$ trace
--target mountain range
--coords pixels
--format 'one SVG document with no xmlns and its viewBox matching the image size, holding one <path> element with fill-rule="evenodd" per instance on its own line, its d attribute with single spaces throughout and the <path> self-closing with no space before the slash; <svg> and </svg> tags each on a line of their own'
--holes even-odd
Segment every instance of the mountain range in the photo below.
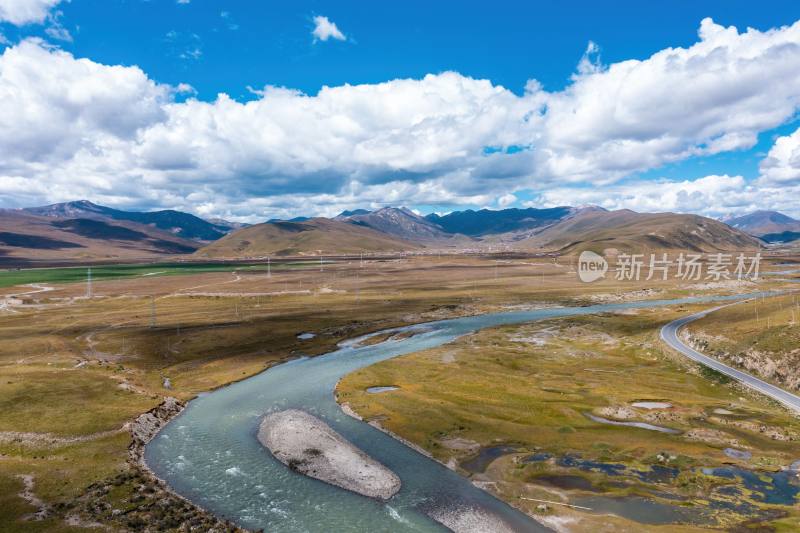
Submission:
<svg viewBox="0 0 800 533">
<path fill-rule="evenodd" d="M 195 255 L 218 258 L 257 257 L 269 255 L 321 254 L 325 255 L 370 252 L 406 251 L 424 249 L 441 250 L 445 249 L 574 253 L 586 249 L 602 252 L 617 251 L 686 250 L 701 252 L 759 249 L 763 244 L 759 239 L 719 221 L 696 215 L 665 213 L 638 213 L 628 210 L 609 211 L 595 206 L 576 208 L 571 207 L 465 211 L 443 215 L 421 216 L 406 208 L 385 207 L 374 211 L 361 210 L 345 211 L 333 219 L 317 218 L 301 221 L 275 221 L 244 228 L 199 250 Z"/>
<path fill-rule="evenodd" d="M 457 211 L 441 216 L 433 213 L 424 217 L 447 232 L 477 237 L 494 234 L 523 232 L 527 230 L 534 230 L 541 229 L 575 214 L 580 208 L 565 207 L 559 207 L 542 209 L 530 208 L 523 209 L 511 208 L 500 210 L 489 210 L 489 209 Z"/>
<path fill-rule="evenodd" d="M 729 218 L 724 220 L 730 226 L 756 236 L 768 243 L 789 242 L 795 241 L 800 239 L 800 221 L 778 212 L 761 210 L 741 216 Z"/>
<path fill-rule="evenodd" d="M 166 255 L 192 253 L 203 244 L 182 238 L 172 233 L 141 223 L 94 218 L 71 218 L 35 215 L 21 210 L 0 210 L 0 263 L 18 266 L 40 262 L 121 261 L 132 261 L 148 259 L 157 259 Z"/>
<path fill-rule="evenodd" d="M 702 251 L 753 249 L 768 243 L 787 242 L 800 239 L 800 221 L 774 211 L 760 211 L 722 221 L 695 215 L 667 213 L 638 213 L 628 210 L 608 211 L 597 206 L 577 207 L 483 209 L 422 216 L 407 208 L 386 207 L 374 210 L 358 209 L 345 211 L 333 218 L 296 217 L 290 220 L 273 220 L 253 225 L 233 223 L 221 219 L 205 220 L 194 215 L 173 210 L 147 212 L 127 211 L 106 207 L 84 200 L 15 210 L 0 210 L 0 260 L 9 263 L 30 260 L 50 261 L 119 260 L 145 259 L 175 254 L 206 258 L 233 258 L 321 254 L 327 255 L 366 252 L 388 253 L 401 251 L 436 250 L 510 250 L 571 253 L 585 249 L 600 251 L 674 249 Z"/>
<path fill-rule="evenodd" d="M 385 207 L 372 212 L 364 210 L 347 211 L 337 216 L 334 220 L 346 222 L 365 227 L 394 236 L 401 239 L 418 242 L 440 242 L 452 239 L 459 239 L 459 236 L 447 231 L 440 226 L 406 208 L 399 208 Z"/>
<path fill-rule="evenodd" d="M 134 222 L 151 226 L 174 234 L 179 237 L 186 239 L 211 242 L 218 239 L 235 229 L 239 229 L 242 225 L 222 220 L 208 221 L 188 213 L 172 210 L 165 210 L 146 212 L 124 211 L 98 205 L 86 200 L 76 201 L 22 209 L 26 213 L 39 216 L 56 218 L 107 219 Z"/>
</svg>

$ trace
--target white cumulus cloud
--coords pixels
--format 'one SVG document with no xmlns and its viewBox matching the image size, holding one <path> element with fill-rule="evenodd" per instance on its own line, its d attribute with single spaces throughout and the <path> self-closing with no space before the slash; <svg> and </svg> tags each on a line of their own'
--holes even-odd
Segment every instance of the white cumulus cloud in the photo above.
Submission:
<svg viewBox="0 0 800 533">
<path fill-rule="evenodd" d="M 33 23 L 43 23 L 46 19 L 51 9 L 63 0 L 0 0 L 0 22 L 8 22 L 15 25 L 21 25 Z"/>
<path fill-rule="evenodd" d="M 630 60 L 612 64 L 599 71 L 578 75 L 566 90 L 549 98 L 544 142 L 547 148 L 540 150 L 539 170 L 545 174 L 564 176 L 569 180 L 613 179 L 632 172 L 699 155 L 753 147 L 759 132 L 778 126 L 793 116 L 800 102 L 800 23 L 764 32 L 750 29 L 741 34 L 733 27 L 724 28 L 705 18 L 701 24 L 699 42 L 688 48 L 667 48 L 644 60 Z"/>
<path fill-rule="evenodd" d="M 800 128 L 793 133 L 777 139 L 760 166 L 761 175 L 760 182 L 767 184 L 793 184 L 800 185 Z"/>
<path fill-rule="evenodd" d="M 326 41 L 331 38 L 342 41 L 346 40 L 346 36 L 341 32 L 335 23 L 331 21 L 325 16 L 315 16 L 313 19 L 315 26 L 312 32 L 315 40 Z"/>
<path fill-rule="evenodd" d="M 497 201 L 497 205 L 502 208 L 505 208 L 511 205 L 518 200 L 514 194 L 508 193 L 499 197 Z"/>
<path fill-rule="evenodd" d="M 743 176 L 712 175 L 693 180 L 672 181 L 666 180 L 640 181 L 598 188 L 559 187 L 543 192 L 540 199 L 528 204 L 550 206 L 590 204 L 597 205 L 611 210 L 620 209 L 628 209 L 647 212 L 667 211 L 692 212 L 706 211 L 712 214 L 722 214 L 748 207 L 752 199 L 751 190 Z"/>
<path fill-rule="evenodd" d="M 0 53 L 0 194 L 7 206 L 86 197 L 113 204 L 181 208 L 208 214 L 271 216 L 330 213 L 355 204 L 451 204 L 498 205 L 510 191 L 526 189 L 544 191 L 543 202 L 578 204 L 584 201 L 564 191 L 580 190 L 591 203 L 589 184 L 617 192 L 608 202 L 646 210 L 661 209 L 719 211 L 757 204 L 754 191 L 761 187 L 766 201 L 782 201 L 766 189 L 778 181 L 797 183 L 797 134 L 780 139 L 762 165 L 762 178 L 755 184 L 739 177 L 717 176 L 682 182 L 643 182 L 639 201 L 636 186 L 624 181 L 632 174 L 696 156 L 752 147 L 758 135 L 794 118 L 800 106 L 800 23 L 767 31 L 727 29 L 707 19 L 702 22 L 697 43 L 686 48 L 667 48 L 645 59 L 602 65 L 597 59 L 597 45 L 587 47 L 587 61 L 563 91 L 547 92 L 533 79 L 521 95 L 493 83 L 450 72 L 372 84 L 325 87 L 314 95 L 272 86 L 250 89 L 257 98 L 242 102 L 222 93 L 212 101 L 197 101 L 187 83 L 172 87 L 154 82 L 139 68 L 102 64 L 61 51 L 36 40 L 26 40 Z M 710 203 L 709 196 L 734 198 L 720 204 Z M 752 196 L 736 196 L 739 187 Z"/>
<path fill-rule="evenodd" d="M 710 175 L 695 179 L 677 181 L 671 180 L 639 181 L 600 188 L 578 187 L 559 187 L 543 192 L 540 197 L 524 204 L 531 207 L 550 207 L 566 205 L 598 205 L 610 210 L 627 209 L 643 212 L 666 212 L 699 213 L 718 218 L 729 215 L 742 214 L 756 210 L 769 209 L 800 217 L 800 208 L 796 200 L 800 195 L 800 184 L 780 187 L 758 185 L 747 181 L 742 176 Z"/>
</svg>

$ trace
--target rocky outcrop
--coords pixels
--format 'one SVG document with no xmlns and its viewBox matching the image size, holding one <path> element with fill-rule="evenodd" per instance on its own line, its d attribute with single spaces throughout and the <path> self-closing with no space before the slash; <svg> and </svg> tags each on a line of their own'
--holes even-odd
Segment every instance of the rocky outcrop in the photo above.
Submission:
<svg viewBox="0 0 800 533">
<path fill-rule="evenodd" d="M 291 409 L 266 415 L 259 428 L 258 439 L 278 460 L 294 471 L 325 482 L 366 496 L 383 500 L 388 500 L 400 490 L 401 482 L 396 474 L 353 445 L 319 418 L 300 410 Z"/>
<path fill-rule="evenodd" d="M 151 440 L 166 423 L 183 410 L 185 404 L 172 397 L 167 397 L 161 404 L 137 417 L 135 421 L 130 424 L 129 428 L 132 438 L 131 444 L 129 446 L 129 455 L 131 460 L 136 463 L 140 463 L 143 455 L 145 445 Z"/>
<path fill-rule="evenodd" d="M 790 351 L 774 353 L 768 353 L 752 347 L 745 350 L 732 353 L 718 347 L 721 342 L 720 338 L 700 332 L 684 330 L 681 334 L 682 339 L 694 349 L 732 366 L 754 374 L 791 391 L 800 390 L 800 348 Z"/>
<path fill-rule="evenodd" d="M 88 486 L 85 492 L 72 501 L 56 504 L 53 510 L 70 525 L 119 531 L 163 532 L 170 531 L 213 533 L 245 533 L 244 529 L 210 513 L 175 493 L 161 480 L 154 475 L 143 461 L 144 450 L 147 443 L 155 437 L 159 430 L 182 411 L 185 404 L 174 398 L 165 398 L 162 403 L 140 416 L 125 426 L 132 436 L 128 449 L 128 465 L 122 472 Z M 129 494 L 120 503 L 118 493 Z"/>
</svg>

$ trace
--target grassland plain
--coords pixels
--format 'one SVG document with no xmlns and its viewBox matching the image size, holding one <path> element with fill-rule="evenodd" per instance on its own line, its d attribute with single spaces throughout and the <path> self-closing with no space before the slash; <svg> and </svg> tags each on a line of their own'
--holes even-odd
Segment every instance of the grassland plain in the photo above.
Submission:
<svg viewBox="0 0 800 533">
<path fill-rule="evenodd" d="M 243 263 L 229 262 L 225 263 L 177 262 L 159 262 L 157 263 L 104 265 L 91 266 L 91 277 L 95 281 L 154 276 L 186 275 L 216 272 L 251 271 L 266 272 L 268 268 L 266 264 Z M 0 287 L 4 288 L 34 283 L 40 284 L 45 283 L 56 284 L 85 282 L 89 274 L 88 267 L 66 267 L 13 269 L 0 272 Z M 303 268 L 317 268 L 318 264 L 307 261 L 273 263 L 269 269 L 277 272 L 288 269 Z"/>
<path fill-rule="evenodd" d="M 8 287 L 3 293 L 19 295 L 4 300 L 0 324 L 0 524 L 8 531 L 74 531 L 97 522 L 115 529 L 138 529 L 146 519 L 153 530 L 171 530 L 188 523 L 203 524 L 202 518 L 155 490 L 127 460 L 131 436 L 125 428 L 137 415 L 155 407 L 168 395 L 187 401 L 197 394 L 255 374 L 287 358 L 328 352 L 341 340 L 384 328 L 468 314 L 543 305 L 578 305 L 631 298 L 657 298 L 706 293 L 706 288 L 669 282 L 618 283 L 610 279 L 590 286 L 579 284 L 567 260 L 424 257 L 366 261 L 346 261 L 267 273 L 263 269 L 238 267 L 229 272 L 191 272 L 180 275 L 145 275 L 157 269 L 122 278 L 95 281 L 92 299 L 86 299 L 83 283 L 54 283 L 38 287 Z M 752 290 L 756 285 L 723 287 L 723 291 Z M 313 339 L 297 339 L 302 332 L 315 333 Z"/>
<path fill-rule="evenodd" d="M 782 408 L 662 348 L 657 338 L 661 325 L 701 307 L 685 307 L 550 320 L 538 323 L 485 330 L 442 347 L 385 361 L 346 376 L 337 387 L 337 398 L 364 418 L 428 450 L 433 456 L 514 505 L 559 528 L 575 531 L 689 531 L 709 527 L 744 530 L 796 531 L 800 526 L 797 497 L 800 487 L 796 479 L 785 483 L 783 469 L 800 459 L 796 444 L 800 437 L 800 422 Z M 675 433 L 625 426 L 618 422 L 649 424 Z M 366 390 L 375 386 L 391 386 L 397 389 L 373 395 Z M 594 513 L 557 504 L 570 503 L 592 508 Z"/>
</svg>

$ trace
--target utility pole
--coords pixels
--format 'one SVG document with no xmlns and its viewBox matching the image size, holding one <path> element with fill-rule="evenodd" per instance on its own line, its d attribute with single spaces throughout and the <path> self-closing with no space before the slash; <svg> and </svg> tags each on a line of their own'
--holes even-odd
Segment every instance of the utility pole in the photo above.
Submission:
<svg viewBox="0 0 800 533">
<path fill-rule="evenodd" d="M 270 258 L 269 256 L 267 260 L 268 272 L 268 278 L 271 278 L 271 265 Z"/>
<path fill-rule="evenodd" d="M 360 268 L 363 268 L 364 264 L 363 259 L 363 250 L 360 254 Z"/>
<path fill-rule="evenodd" d="M 156 327 L 156 314 L 155 301 L 154 296 L 151 296 L 151 313 L 150 328 L 152 329 Z"/>
<path fill-rule="evenodd" d="M 87 272 L 87 276 L 86 297 L 87 299 L 91 299 L 93 294 L 92 289 L 92 278 L 91 267 L 88 267 Z"/>
</svg>

